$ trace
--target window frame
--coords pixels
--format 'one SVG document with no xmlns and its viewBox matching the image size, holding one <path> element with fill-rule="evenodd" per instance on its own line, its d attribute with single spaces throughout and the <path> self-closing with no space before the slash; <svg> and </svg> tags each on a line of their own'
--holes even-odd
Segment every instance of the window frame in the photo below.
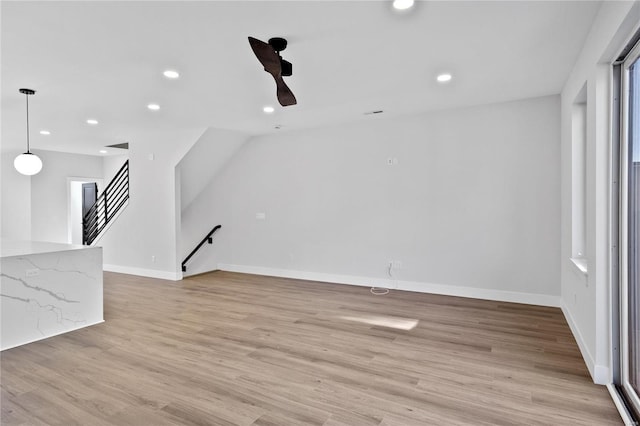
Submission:
<svg viewBox="0 0 640 426">
<path fill-rule="evenodd" d="M 629 376 L 629 275 L 629 171 L 630 160 L 629 119 L 630 108 L 629 101 L 630 93 L 629 70 L 632 65 L 640 60 L 640 43 L 637 43 L 625 58 L 621 65 L 620 88 L 620 143 L 619 156 L 620 160 L 619 167 L 619 217 L 618 221 L 619 233 L 619 283 L 620 337 L 620 386 L 626 398 L 636 413 L 640 414 L 640 396 L 630 383 Z"/>
</svg>

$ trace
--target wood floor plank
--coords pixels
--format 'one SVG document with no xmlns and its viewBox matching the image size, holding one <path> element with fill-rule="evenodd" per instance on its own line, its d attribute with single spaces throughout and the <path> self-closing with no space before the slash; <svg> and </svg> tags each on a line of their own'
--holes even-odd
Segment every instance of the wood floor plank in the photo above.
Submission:
<svg viewBox="0 0 640 426">
<path fill-rule="evenodd" d="M 553 308 L 396 291 L 384 296 L 373 296 L 367 288 L 222 272 L 215 272 L 173 282 L 113 273 L 104 273 L 105 323 L 2 352 L 0 356 L 1 424 L 6 425 L 233 425 L 244 426 L 303 425 L 336 426 L 489 425 L 613 425 L 623 424 L 605 387 L 593 385 L 562 311 Z"/>
</svg>

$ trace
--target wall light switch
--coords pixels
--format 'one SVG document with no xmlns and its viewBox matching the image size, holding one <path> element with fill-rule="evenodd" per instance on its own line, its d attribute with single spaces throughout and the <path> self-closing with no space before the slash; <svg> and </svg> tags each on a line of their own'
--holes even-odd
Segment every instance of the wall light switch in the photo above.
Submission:
<svg viewBox="0 0 640 426">
<path fill-rule="evenodd" d="M 149 161 L 150 160 L 154 160 L 155 158 L 154 154 L 152 153 L 151 152 L 148 156 Z"/>
<path fill-rule="evenodd" d="M 263 212 L 260 212 L 256 213 L 256 219 L 261 220 L 265 220 L 266 218 L 266 214 Z"/>
</svg>

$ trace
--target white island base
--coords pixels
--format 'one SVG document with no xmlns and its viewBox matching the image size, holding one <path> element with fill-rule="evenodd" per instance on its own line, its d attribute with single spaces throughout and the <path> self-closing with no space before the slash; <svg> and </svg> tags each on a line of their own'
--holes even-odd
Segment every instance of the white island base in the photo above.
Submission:
<svg viewBox="0 0 640 426">
<path fill-rule="evenodd" d="M 84 327 L 103 322 L 103 293 L 102 248 L 53 243 L 12 241 L 2 240 L 0 246 L 0 315 L 1 322 L 0 351 Z"/>
</svg>

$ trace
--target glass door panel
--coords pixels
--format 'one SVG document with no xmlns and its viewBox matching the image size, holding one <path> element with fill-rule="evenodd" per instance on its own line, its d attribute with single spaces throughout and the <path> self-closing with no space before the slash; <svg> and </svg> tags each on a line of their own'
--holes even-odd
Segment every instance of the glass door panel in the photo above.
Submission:
<svg viewBox="0 0 640 426">
<path fill-rule="evenodd" d="M 629 144 L 630 151 L 629 178 L 628 182 L 629 188 L 629 208 L 628 212 L 629 234 L 629 254 L 628 259 L 629 265 L 629 304 L 630 322 L 629 326 L 630 352 L 630 371 L 629 380 L 636 392 L 640 394 L 640 347 L 640 264 L 638 257 L 640 253 L 640 131 L 640 83 L 640 68 L 638 60 L 629 69 L 630 96 L 629 103 Z"/>
<path fill-rule="evenodd" d="M 640 413 L 640 221 L 640 61 L 637 52 L 626 61 L 624 84 L 626 97 L 625 108 L 623 108 L 624 135 L 622 147 L 622 179 L 621 230 L 621 247 L 622 321 L 622 384 L 628 399 L 635 408 L 636 413 Z"/>
</svg>

